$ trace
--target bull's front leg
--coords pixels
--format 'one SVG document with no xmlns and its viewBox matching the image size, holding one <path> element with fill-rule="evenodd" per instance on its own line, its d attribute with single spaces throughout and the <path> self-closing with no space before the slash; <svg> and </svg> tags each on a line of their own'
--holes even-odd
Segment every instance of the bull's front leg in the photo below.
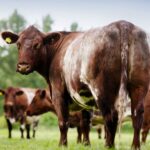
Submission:
<svg viewBox="0 0 150 150">
<path fill-rule="evenodd" d="M 61 145 L 67 146 L 67 139 L 68 125 L 69 127 L 68 123 L 68 119 L 69 113 L 68 108 L 68 104 L 65 100 L 64 98 L 59 96 L 60 97 L 55 97 L 57 98 L 53 99 L 54 106 L 58 117 L 58 121 L 60 132 L 60 137 L 59 146 L 63 146 Z"/>
</svg>

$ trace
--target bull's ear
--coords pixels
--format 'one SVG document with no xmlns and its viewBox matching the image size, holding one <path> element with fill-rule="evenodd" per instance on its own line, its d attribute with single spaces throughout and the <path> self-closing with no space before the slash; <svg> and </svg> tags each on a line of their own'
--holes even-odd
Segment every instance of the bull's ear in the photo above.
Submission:
<svg viewBox="0 0 150 150">
<path fill-rule="evenodd" d="M 53 33 L 48 34 L 44 37 L 43 42 L 44 44 L 48 44 L 52 45 L 56 43 L 58 40 L 59 42 L 59 40 L 61 37 L 61 33 L 57 32 L 53 32 Z"/>
<path fill-rule="evenodd" d="M 11 32 L 9 32 L 5 31 L 7 32 L 2 32 L 1 35 L 3 39 L 4 39 L 7 44 L 17 43 L 15 42 L 18 40 L 19 36 L 18 35 Z"/>
<path fill-rule="evenodd" d="M 25 93 L 21 90 L 20 90 L 16 92 L 16 95 L 19 96 Z"/>
<path fill-rule="evenodd" d="M 0 95 L 4 95 L 5 93 L 5 91 L 4 90 L 0 89 Z"/>
<path fill-rule="evenodd" d="M 45 90 L 41 90 L 40 95 L 41 98 L 43 99 L 46 95 L 46 91 Z"/>
</svg>

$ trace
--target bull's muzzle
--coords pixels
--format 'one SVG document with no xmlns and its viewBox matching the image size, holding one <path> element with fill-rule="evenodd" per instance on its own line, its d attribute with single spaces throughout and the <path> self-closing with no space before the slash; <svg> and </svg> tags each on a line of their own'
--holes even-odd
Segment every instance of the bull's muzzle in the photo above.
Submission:
<svg viewBox="0 0 150 150">
<path fill-rule="evenodd" d="M 31 69 L 31 66 L 28 64 L 20 64 L 20 62 L 17 66 L 17 71 L 24 74 L 29 73 Z"/>
</svg>

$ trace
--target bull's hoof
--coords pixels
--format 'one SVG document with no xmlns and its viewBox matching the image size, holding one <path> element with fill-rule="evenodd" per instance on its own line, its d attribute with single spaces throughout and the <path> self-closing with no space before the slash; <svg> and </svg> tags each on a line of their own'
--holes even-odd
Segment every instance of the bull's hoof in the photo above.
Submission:
<svg viewBox="0 0 150 150">
<path fill-rule="evenodd" d="M 63 147 L 61 146 L 67 147 L 67 142 L 63 143 L 64 142 L 60 142 L 59 145 L 59 147 Z"/>
<path fill-rule="evenodd" d="M 30 137 L 27 137 L 27 139 L 30 139 Z"/>
<path fill-rule="evenodd" d="M 131 150 L 140 150 L 140 146 L 133 146 L 132 145 Z"/>
<path fill-rule="evenodd" d="M 90 146 L 90 141 L 83 141 L 84 146 Z"/>
<path fill-rule="evenodd" d="M 106 142 L 105 147 L 108 149 L 115 148 L 115 145 L 113 144 L 107 144 Z"/>
<path fill-rule="evenodd" d="M 77 140 L 78 145 L 80 142 L 81 144 L 81 140 Z"/>
</svg>

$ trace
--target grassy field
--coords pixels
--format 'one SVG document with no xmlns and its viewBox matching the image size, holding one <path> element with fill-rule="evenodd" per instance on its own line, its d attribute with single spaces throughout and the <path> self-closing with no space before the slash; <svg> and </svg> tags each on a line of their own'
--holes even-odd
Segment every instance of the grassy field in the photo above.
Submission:
<svg viewBox="0 0 150 150">
<path fill-rule="evenodd" d="M 98 139 L 97 134 L 94 130 L 90 133 L 91 142 L 91 146 L 86 146 L 86 147 L 81 144 L 76 144 L 76 138 L 77 136 L 76 129 L 69 129 L 68 138 L 68 148 L 62 147 L 58 147 L 59 135 L 58 128 L 56 127 L 44 128 L 46 127 L 39 127 L 38 131 L 37 132 L 36 139 L 27 140 L 25 139 L 20 139 L 20 132 L 17 130 L 13 130 L 12 136 L 14 137 L 12 139 L 8 139 L 7 136 L 7 129 L 0 129 L 0 150 L 106 150 L 106 148 L 104 146 L 104 139 Z M 123 134 L 122 132 L 121 137 L 120 139 L 117 133 L 115 144 L 116 142 L 116 150 L 131 150 L 132 134 L 129 127 L 130 126 L 128 126 L 123 129 Z M 148 150 L 150 147 L 150 142 L 148 138 L 146 145 L 142 145 L 142 150 Z M 115 149 L 110 149 L 113 150 Z"/>
</svg>

